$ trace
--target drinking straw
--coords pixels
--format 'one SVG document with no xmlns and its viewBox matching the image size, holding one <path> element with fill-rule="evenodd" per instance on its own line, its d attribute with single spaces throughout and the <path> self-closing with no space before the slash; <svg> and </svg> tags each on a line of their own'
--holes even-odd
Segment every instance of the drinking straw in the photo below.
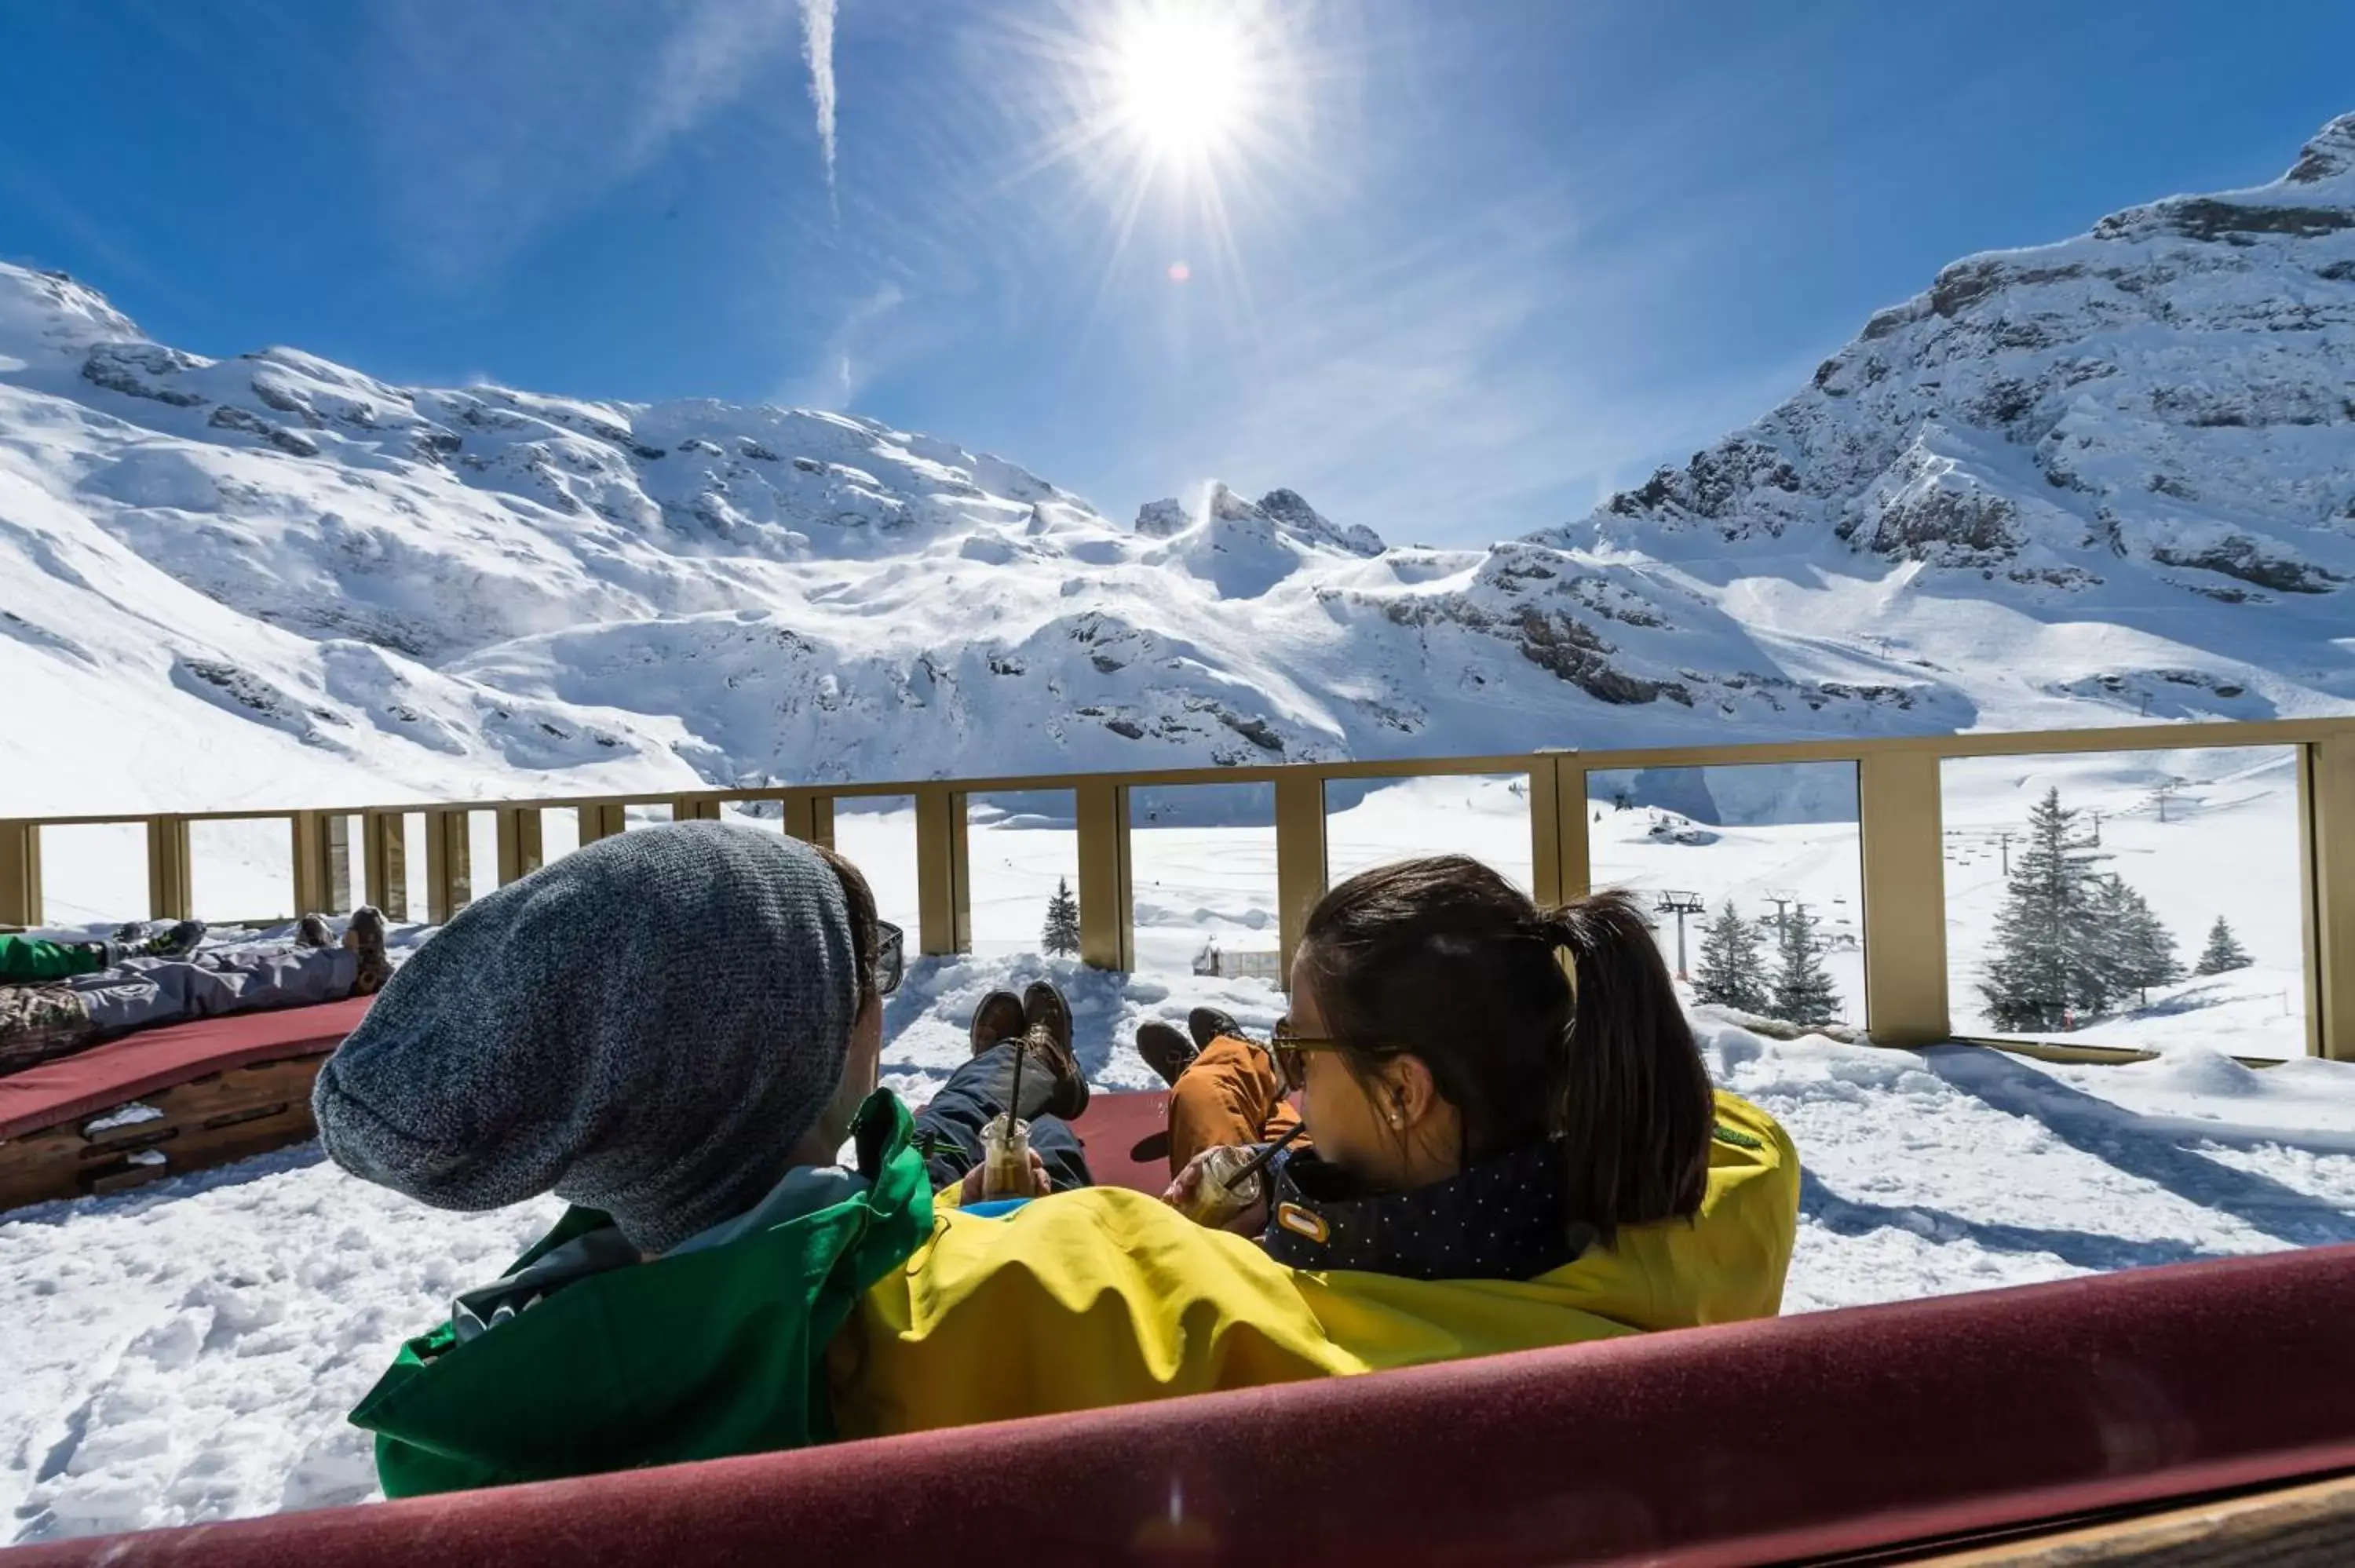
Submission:
<svg viewBox="0 0 2355 1568">
<path fill-rule="evenodd" d="M 1305 1122 L 1297 1122 L 1270 1144 L 1225 1182 L 1230 1192 L 1239 1189 L 1243 1182 L 1257 1173 L 1280 1151 L 1305 1129 Z"/>
<path fill-rule="evenodd" d="M 1015 1122 L 1018 1118 L 1023 1068 L 1027 1054 L 1027 1034 L 1016 1039 L 1017 1054 L 1006 1116 L 1007 1141 L 1010 1142 Z"/>
</svg>

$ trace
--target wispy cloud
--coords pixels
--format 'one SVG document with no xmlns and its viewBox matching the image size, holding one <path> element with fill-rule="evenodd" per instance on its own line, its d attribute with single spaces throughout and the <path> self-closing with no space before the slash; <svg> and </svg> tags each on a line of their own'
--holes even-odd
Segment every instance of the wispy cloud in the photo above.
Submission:
<svg viewBox="0 0 2355 1568">
<path fill-rule="evenodd" d="M 809 92 L 813 103 L 830 204 L 836 200 L 837 122 L 837 90 L 833 56 L 837 0 L 800 0 L 804 57 L 809 71 Z"/>
<path fill-rule="evenodd" d="M 415 0 L 371 9 L 371 114 L 396 240 L 428 270 L 454 284 L 497 264 L 545 225 L 584 207 L 616 185 L 644 172 L 683 135 L 746 93 L 796 36 L 796 0 L 690 0 L 662 5 L 623 0 L 482 5 L 474 0 Z"/>
<path fill-rule="evenodd" d="M 907 298 L 898 283 L 886 281 L 855 302 L 841 315 L 811 368 L 782 387 L 773 400 L 789 406 L 848 410 L 860 389 L 873 379 L 889 350 L 875 344 L 874 326 L 900 309 Z"/>
</svg>

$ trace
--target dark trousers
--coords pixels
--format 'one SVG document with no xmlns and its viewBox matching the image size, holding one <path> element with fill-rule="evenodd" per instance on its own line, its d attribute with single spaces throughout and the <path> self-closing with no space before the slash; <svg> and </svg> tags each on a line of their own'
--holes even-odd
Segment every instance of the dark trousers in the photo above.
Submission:
<svg viewBox="0 0 2355 1568">
<path fill-rule="evenodd" d="M 928 1171 L 936 1189 L 957 1183 L 983 1160 L 982 1128 L 1004 1111 L 1012 1092 L 1016 1047 L 1009 1040 L 958 1065 L 932 1099 L 912 1118 L 920 1147 L 927 1149 Z M 1066 1122 L 1043 1113 L 1055 1084 L 1052 1076 L 1035 1058 L 1024 1064 L 1018 1118 L 1029 1122 L 1029 1143 L 1045 1165 L 1054 1192 L 1093 1185 L 1080 1141 Z"/>
</svg>

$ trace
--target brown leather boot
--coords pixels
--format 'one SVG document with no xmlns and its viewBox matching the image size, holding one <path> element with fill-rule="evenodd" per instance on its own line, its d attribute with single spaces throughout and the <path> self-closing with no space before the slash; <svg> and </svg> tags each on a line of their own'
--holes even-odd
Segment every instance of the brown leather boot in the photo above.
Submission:
<svg viewBox="0 0 2355 1568">
<path fill-rule="evenodd" d="M 386 927 L 382 913 L 373 906 L 364 905 L 354 910 L 344 938 L 344 945 L 357 953 L 358 961 L 352 995 L 371 995 L 380 990 L 389 977 L 390 968 L 386 949 Z"/>
<path fill-rule="evenodd" d="M 1135 1046 L 1145 1062 L 1167 1083 L 1174 1086 L 1182 1074 L 1200 1052 L 1186 1033 L 1165 1022 L 1156 1020 L 1141 1024 L 1135 1032 Z"/>
<path fill-rule="evenodd" d="M 1021 999 L 1007 991 L 992 991 L 982 999 L 972 1018 L 969 1030 L 972 1054 L 978 1056 L 1002 1041 L 1022 1033 L 1028 1025 Z"/>
</svg>

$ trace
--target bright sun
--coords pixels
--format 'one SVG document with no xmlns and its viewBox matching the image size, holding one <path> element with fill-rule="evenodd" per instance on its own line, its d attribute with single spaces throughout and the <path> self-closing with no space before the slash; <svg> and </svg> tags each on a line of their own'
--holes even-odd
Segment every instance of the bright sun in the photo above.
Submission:
<svg viewBox="0 0 2355 1568">
<path fill-rule="evenodd" d="M 1249 65 L 1247 38 L 1228 14 L 1205 7 L 1164 6 L 1132 14 L 1113 44 L 1120 119 L 1130 132 L 1161 157 L 1192 162 L 1211 154 L 1235 133 L 1245 102 L 1245 79 Z"/>
<path fill-rule="evenodd" d="M 1221 288 L 1245 288 L 1236 239 L 1240 228 L 1282 219 L 1290 187 L 1316 183 L 1311 131 L 1322 85 L 1310 56 L 1304 10 L 1313 0 L 1050 0 L 1054 19 L 1007 29 L 1022 64 L 997 73 L 1026 114 L 1036 113 L 1039 140 L 1026 154 L 1024 174 L 1060 166 L 1075 175 L 1081 191 L 1107 208 L 1114 228 L 1106 276 L 1112 277 L 1133 243 L 1151 248 L 1153 270 L 1175 285 L 1200 276 L 1224 280 Z"/>
</svg>

